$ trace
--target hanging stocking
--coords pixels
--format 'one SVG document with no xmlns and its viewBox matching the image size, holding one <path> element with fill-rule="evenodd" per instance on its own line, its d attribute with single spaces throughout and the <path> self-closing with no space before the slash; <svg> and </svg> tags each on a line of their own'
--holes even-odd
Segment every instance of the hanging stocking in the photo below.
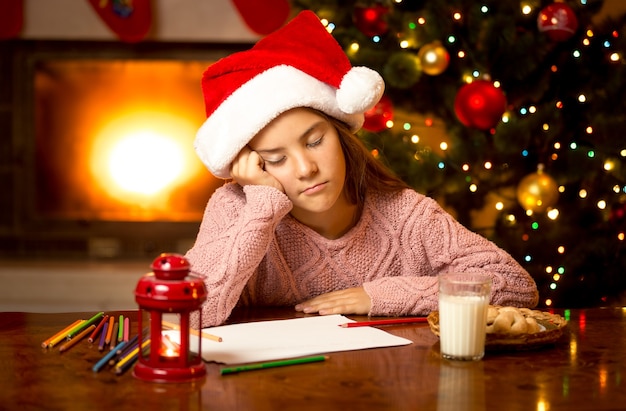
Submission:
<svg viewBox="0 0 626 411">
<path fill-rule="evenodd" d="M 15 37 L 21 32 L 23 23 L 23 0 L 0 0 L 0 39 L 7 39 Z"/>
<path fill-rule="evenodd" d="M 89 2 L 98 14 L 111 30 L 124 42 L 134 43 L 143 40 L 149 31 L 151 26 L 151 0 L 89 0 Z"/>
<path fill-rule="evenodd" d="M 253 32 L 262 35 L 266 35 L 283 26 L 290 14 L 290 6 L 288 0 L 267 0 L 263 1 L 253 0 L 232 0 L 236 8 L 246 24 Z"/>
</svg>

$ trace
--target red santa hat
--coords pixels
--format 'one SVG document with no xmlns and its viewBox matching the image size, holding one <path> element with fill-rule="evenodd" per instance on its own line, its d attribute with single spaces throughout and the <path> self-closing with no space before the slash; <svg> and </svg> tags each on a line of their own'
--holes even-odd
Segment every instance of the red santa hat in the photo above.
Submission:
<svg viewBox="0 0 626 411">
<path fill-rule="evenodd" d="M 344 51 L 312 11 L 303 11 L 283 27 L 262 39 L 251 49 L 230 55 L 209 66 L 203 75 L 202 84 L 207 118 L 198 131 L 194 145 L 199 158 L 216 177 L 229 178 L 229 166 L 240 151 L 258 132 L 283 112 L 296 107 L 310 107 L 321 111 L 348 124 L 353 132 L 359 130 L 364 122 L 364 113 L 375 105 L 383 95 L 384 85 L 382 77 L 375 71 L 365 67 L 352 67 Z"/>
</svg>

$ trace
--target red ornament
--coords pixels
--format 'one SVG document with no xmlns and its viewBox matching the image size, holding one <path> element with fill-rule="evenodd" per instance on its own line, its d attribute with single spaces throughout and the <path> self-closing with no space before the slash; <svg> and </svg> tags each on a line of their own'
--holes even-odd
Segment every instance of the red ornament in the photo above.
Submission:
<svg viewBox="0 0 626 411">
<path fill-rule="evenodd" d="M 391 99 L 385 95 L 383 95 L 379 102 L 372 108 L 364 113 L 365 119 L 363 126 L 364 129 L 373 132 L 379 132 L 387 129 L 387 122 L 393 120 L 393 105 Z"/>
<path fill-rule="evenodd" d="M 572 9 L 567 5 L 563 3 L 553 3 L 542 9 L 538 16 L 537 23 L 539 31 L 545 33 L 552 41 L 561 42 L 566 40 L 573 36 L 578 27 L 578 21 L 576 16 Z"/>
<path fill-rule="evenodd" d="M 377 5 L 372 7 L 354 6 L 353 17 L 355 26 L 363 33 L 369 37 L 372 37 L 377 35 L 381 35 L 387 32 L 388 28 L 388 24 L 385 17 L 389 12 L 389 8 L 381 5 Z"/>
<path fill-rule="evenodd" d="M 614 224 L 623 222 L 626 218 L 626 203 L 622 203 L 614 205 L 610 212 L 609 217 L 609 222 Z"/>
<path fill-rule="evenodd" d="M 506 99 L 502 91 L 494 86 L 491 82 L 483 80 L 476 80 L 471 83 L 464 85 L 458 92 L 454 104 L 455 112 L 458 118 L 465 126 L 485 130 L 491 129 L 497 125 L 506 109 Z"/>
</svg>

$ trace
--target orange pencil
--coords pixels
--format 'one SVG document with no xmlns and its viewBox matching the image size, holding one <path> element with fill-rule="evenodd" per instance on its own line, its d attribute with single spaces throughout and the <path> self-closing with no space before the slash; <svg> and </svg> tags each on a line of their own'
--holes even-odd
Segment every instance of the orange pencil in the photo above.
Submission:
<svg viewBox="0 0 626 411">
<path fill-rule="evenodd" d="M 97 325 L 93 324 L 89 326 L 89 327 L 82 331 L 76 336 L 70 340 L 69 340 L 64 344 L 60 346 L 59 351 L 63 352 L 67 350 L 75 345 L 81 340 L 91 333 L 96 327 L 96 326 Z"/>
<path fill-rule="evenodd" d="M 41 344 L 43 348 L 46 348 L 50 346 L 51 342 L 60 337 L 61 336 L 65 337 L 69 331 L 79 324 L 85 320 L 77 320 L 73 323 L 46 340 Z M 59 338 L 53 345 L 57 343 L 64 338 Z"/>
<path fill-rule="evenodd" d="M 190 329 L 189 331 L 191 335 L 200 336 L 203 338 L 218 342 L 222 342 L 223 341 L 222 337 L 221 337 L 201 331 L 194 329 Z M 176 330 L 180 330 L 180 325 L 167 321 L 162 321 L 162 326 L 169 329 Z"/>
<path fill-rule="evenodd" d="M 114 326 L 115 320 L 114 316 L 112 314 L 109 319 L 109 326 L 107 332 L 107 334 L 105 340 L 105 344 L 108 345 L 109 345 L 111 340 Z"/>
<path fill-rule="evenodd" d="M 60 342 L 64 340 L 66 340 L 67 334 L 65 335 L 59 335 L 49 342 L 48 347 L 51 348 L 53 347 Z M 86 320 L 82 319 L 78 321 L 77 325 L 79 325 L 83 323 L 88 320 Z M 66 330 L 68 331 L 72 330 L 70 329 L 71 330 Z"/>
<path fill-rule="evenodd" d="M 88 339 L 88 342 L 93 343 L 97 337 L 97 336 L 102 329 L 104 325 L 108 320 L 109 316 L 108 315 L 104 315 L 100 322 L 94 330 Z"/>
</svg>

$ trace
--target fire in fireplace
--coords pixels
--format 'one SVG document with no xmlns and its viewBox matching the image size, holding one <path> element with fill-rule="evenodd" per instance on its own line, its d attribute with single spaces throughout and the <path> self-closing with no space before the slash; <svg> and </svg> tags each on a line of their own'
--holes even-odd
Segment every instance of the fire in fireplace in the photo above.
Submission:
<svg viewBox="0 0 626 411">
<path fill-rule="evenodd" d="M 154 45 L 96 44 L 66 44 L 39 42 L 17 42 L 14 50 L 16 90 L 13 101 L 16 114 L 13 129 L 15 169 L 23 183 L 16 184 L 12 201 L 14 217 L 10 227 L 0 227 L 0 255 L 63 257 L 152 257 L 155 253 L 167 251 L 184 252 L 194 239 L 208 198 L 223 181 L 211 177 L 192 150 L 195 132 L 204 120 L 204 109 L 200 85 L 201 73 L 213 61 L 235 50 L 231 48 L 166 44 Z"/>
<path fill-rule="evenodd" d="M 50 60 L 37 63 L 34 80 L 36 149 L 35 160 L 37 189 L 35 209 L 42 218 L 115 221 L 199 221 L 213 184 L 212 179 L 193 151 L 193 140 L 195 132 L 203 120 L 203 104 L 198 84 L 206 64 L 202 62 L 114 60 Z"/>
</svg>

